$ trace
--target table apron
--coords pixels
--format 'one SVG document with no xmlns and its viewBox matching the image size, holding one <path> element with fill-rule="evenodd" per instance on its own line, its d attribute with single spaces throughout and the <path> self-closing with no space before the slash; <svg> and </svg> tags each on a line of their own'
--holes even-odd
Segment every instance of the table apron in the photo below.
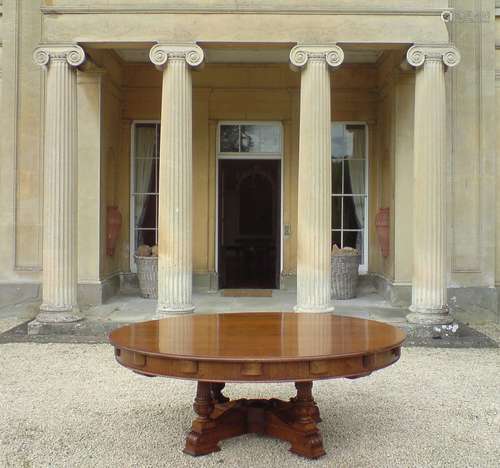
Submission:
<svg viewBox="0 0 500 468">
<path fill-rule="evenodd" d="M 400 356 L 400 346 L 385 351 L 363 355 L 320 359 L 306 359 L 298 361 L 241 361 L 203 360 L 163 357 L 115 347 L 115 357 L 120 364 L 141 374 L 157 376 L 165 376 L 198 381 L 217 382 L 246 382 L 307 381 L 332 378 L 346 377 L 353 378 L 365 376 L 376 370 L 386 367 L 397 361 Z"/>
</svg>

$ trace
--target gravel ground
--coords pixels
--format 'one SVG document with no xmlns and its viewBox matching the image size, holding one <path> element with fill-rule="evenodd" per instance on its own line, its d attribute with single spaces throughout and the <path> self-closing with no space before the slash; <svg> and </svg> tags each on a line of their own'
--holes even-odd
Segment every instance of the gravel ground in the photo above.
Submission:
<svg viewBox="0 0 500 468">
<path fill-rule="evenodd" d="M 327 455 L 315 462 L 299 458 L 288 452 L 288 443 L 249 435 L 222 442 L 221 452 L 195 459 L 183 454 L 181 449 L 193 415 L 191 407 L 196 383 L 159 378 L 151 379 L 136 375 L 115 363 L 111 347 L 104 345 L 37 344 L 0 344 L 0 466 L 11 467 L 189 467 L 227 466 L 232 467 L 334 466 L 339 467 L 422 467 L 426 466 L 489 467 L 497 466 L 500 459 L 500 349 L 448 349 L 404 348 L 401 359 L 396 365 L 360 380 L 335 380 L 315 383 L 314 393 L 322 413 L 321 428 Z M 227 386 L 226 394 L 232 398 L 248 396 L 289 398 L 293 392 L 293 384 L 237 384 Z"/>
</svg>

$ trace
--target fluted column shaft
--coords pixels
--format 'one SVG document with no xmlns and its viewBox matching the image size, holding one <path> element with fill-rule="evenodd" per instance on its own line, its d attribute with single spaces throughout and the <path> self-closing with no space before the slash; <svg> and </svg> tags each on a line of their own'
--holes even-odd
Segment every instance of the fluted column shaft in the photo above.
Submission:
<svg viewBox="0 0 500 468">
<path fill-rule="evenodd" d="M 297 268 L 297 300 L 296 311 L 332 311 L 331 298 L 331 120 L 330 67 L 340 65 L 344 55 L 338 46 L 297 46 L 292 49 L 290 57 L 293 66 L 302 67 L 301 82 L 298 193 Z"/>
<path fill-rule="evenodd" d="M 68 322 L 78 320 L 77 312 L 77 100 L 76 67 L 83 63 L 85 56 L 83 50 L 78 46 L 49 46 L 36 49 L 34 55 L 35 62 L 46 68 L 46 94 L 44 148 L 44 197 L 43 220 L 43 298 L 37 320 L 41 322 Z"/>
<path fill-rule="evenodd" d="M 168 312 L 193 310 L 192 301 L 192 159 L 192 88 L 190 72 L 184 58 L 174 58 L 163 73 L 163 93 L 162 104 L 159 177 L 159 211 L 158 242 L 159 255 L 158 276 L 158 311 Z"/>
<path fill-rule="evenodd" d="M 455 57 L 455 49 L 432 48 L 428 49 L 414 46 L 408 52 L 409 63 L 422 68 L 416 72 L 415 95 L 414 161 L 414 257 L 411 312 L 408 316 L 409 322 L 425 324 L 446 324 L 453 321 L 447 307 L 447 241 L 446 190 L 447 142 L 445 73 L 447 62 L 451 59 L 451 66 L 459 62 Z"/>
<path fill-rule="evenodd" d="M 158 45 L 152 48 L 150 55 L 152 62 L 163 68 L 159 182 L 158 268 L 158 301 L 157 312 L 159 316 L 171 313 L 188 313 L 194 310 L 192 299 L 192 228 L 193 224 L 192 189 L 192 84 L 190 66 L 200 65 L 204 55 L 199 47 L 191 45 Z"/>
</svg>

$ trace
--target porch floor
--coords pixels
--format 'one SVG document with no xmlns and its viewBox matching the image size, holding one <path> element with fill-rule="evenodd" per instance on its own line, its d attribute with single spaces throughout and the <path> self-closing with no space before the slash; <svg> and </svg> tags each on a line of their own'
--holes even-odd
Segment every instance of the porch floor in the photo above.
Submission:
<svg viewBox="0 0 500 468">
<path fill-rule="evenodd" d="M 194 313 L 212 313 L 274 311 L 292 311 L 296 301 L 296 290 L 273 290 L 272 297 L 224 297 L 221 292 L 195 291 L 192 296 L 196 308 Z M 110 299 L 106 304 L 87 308 L 81 312 L 87 320 L 122 322 L 132 322 L 148 320 L 154 317 L 156 305 L 156 300 L 142 298 L 136 293 L 122 293 Z M 373 292 L 366 292 L 353 299 L 349 300 L 334 301 L 335 313 L 345 315 L 394 323 L 404 322 L 408 310 L 393 307 L 379 295 Z"/>
<path fill-rule="evenodd" d="M 43 324 L 33 320 L 39 311 L 40 302 L 27 302 L 0 308 L 0 343 L 17 342 L 39 342 L 106 343 L 111 330 L 123 324 L 154 319 L 156 310 L 156 300 L 142 298 L 137 291 L 118 294 L 103 305 L 82 307 L 80 314 L 84 320 L 77 322 L 62 324 Z M 362 288 L 355 299 L 333 302 L 336 314 L 386 322 L 402 328 L 408 333 L 406 346 L 457 347 L 496 347 L 498 338 L 498 326 L 492 327 L 495 335 L 491 336 L 489 327 L 482 330 L 480 323 L 471 327 L 461 323 L 457 333 L 450 334 L 445 330 L 437 330 L 440 339 L 436 340 L 436 329 L 424 329 L 412 326 L 406 322 L 407 309 L 394 307 L 373 290 Z M 213 313 L 275 311 L 292 311 L 296 301 L 296 290 L 273 290 L 273 297 L 223 297 L 222 291 L 212 292 L 198 290 L 193 293 L 196 314 Z"/>
</svg>

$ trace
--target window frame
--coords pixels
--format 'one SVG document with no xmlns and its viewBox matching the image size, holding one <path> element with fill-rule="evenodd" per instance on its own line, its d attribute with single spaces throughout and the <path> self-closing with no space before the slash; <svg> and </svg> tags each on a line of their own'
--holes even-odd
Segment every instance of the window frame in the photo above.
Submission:
<svg viewBox="0 0 500 468">
<path fill-rule="evenodd" d="M 363 232 L 363 254 L 359 270 L 360 273 L 365 274 L 368 272 L 368 250 L 369 246 L 368 231 L 368 227 L 369 189 L 369 136 L 368 123 L 365 121 L 331 121 L 331 136 L 333 133 L 333 129 L 334 125 L 358 125 L 364 127 L 365 135 L 365 149 L 364 162 L 365 160 L 364 173 L 365 178 L 364 183 L 364 194 L 344 194 L 344 170 L 342 176 L 342 193 L 334 193 L 332 188 L 331 196 L 333 202 L 333 197 L 360 196 L 364 197 L 364 222 L 363 229 L 343 229 L 343 209 L 341 209 L 341 229 L 333 229 L 333 223 L 332 221 L 331 232 L 332 238 L 334 232 L 341 232 L 341 242 L 343 242 L 343 232 Z M 358 161 L 361 159 L 354 159 Z"/>
<path fill-rule="evenodd" d="M 136 129 L 138 125 L 145 124 L 153 124 L 156 126 L 157 132 L 161 122 L 160 120 L 133 120 L 131 127 L 131 139 L 130 162 L 130 190 L 129 194 L 130 198 L 130 214 L 129 231 L 130 241 L 129 245 L 130 259 L 130 272 L 137 273 L 137 267 L 134 260 L 136 238 L 135 211 L 135 197 L 142 194 L 135 193 L 135 173 L 136 151 L 135 143 L 136 141 Z M 151 230 L 156 232 L 155 238 L 158 239 L 158 215 L 159 191 L 156 192 L 157 199 L 156 224 L 156 228 L 148 228 L 142 230 Z M 159 147 L 158 150 L 158 164 L 157 169 L 159 172 Z M 158 142 L 158 132 L 157 135 L 156 133 Z"/>
</svg>

